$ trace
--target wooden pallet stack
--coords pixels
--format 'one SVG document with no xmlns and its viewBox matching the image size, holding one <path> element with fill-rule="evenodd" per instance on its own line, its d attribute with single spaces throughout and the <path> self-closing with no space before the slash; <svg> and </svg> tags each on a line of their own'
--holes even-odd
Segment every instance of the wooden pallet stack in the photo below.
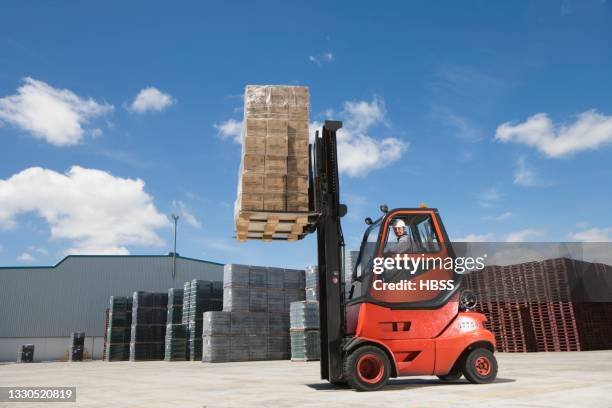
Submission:
<svg viewBox="0 0 612 408">
<path fill-rule="evenodd" d="M 308 87 L 271 85 L 248 85 L 245 89 L 242 157 L 239 175 L 238 192 L 235 208 L 235 218 L 236 236 L 238 240 L 257 239 L 266 241 L 277 240 L 296 240 L 303 237 L 308 220 L 309 203 L 308 198 L 308 138 L 309 94 Z"/>
</svg>

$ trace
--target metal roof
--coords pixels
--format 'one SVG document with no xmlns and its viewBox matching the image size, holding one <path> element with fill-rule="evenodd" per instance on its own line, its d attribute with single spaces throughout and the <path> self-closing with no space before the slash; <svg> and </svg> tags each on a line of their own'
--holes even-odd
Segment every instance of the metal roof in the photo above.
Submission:
<svg viewBox="0 0 612 408">
<path fill-rule="evenodd" d="M 99 255 L 84 256 L 70 255 L 54 266 L 40 267 L 0 267 L 0 337 L 60 337 L 67 336 L 73 331 L 83 331 L 90 336 L 104 336 L 104 313 L 111 295 L 120 296 L 129 296 L 136 290 L 165 292 L 171 287 L 182 288 L 184 282 L 194 279 L 223 281 L 223 264 L 177 256 L 176 261 L 176 277 L 172 277 L 173 256 L 164 255 Z"/>
</svg>

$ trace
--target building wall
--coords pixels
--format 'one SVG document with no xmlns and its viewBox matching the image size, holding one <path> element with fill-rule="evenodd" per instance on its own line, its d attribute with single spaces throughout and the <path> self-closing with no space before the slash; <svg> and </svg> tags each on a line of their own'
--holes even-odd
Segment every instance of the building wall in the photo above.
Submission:
<svg viewBox="0 0 612 408">
<path fill-rule="evenodd" d="M 67 353 L 69 349 L 69 337 L 57 337 L 39 338 L 17 337 L 11 338 L 0 338 L 0 361 L 5 362 L 16 361 L 17 357 L 17 353 L 23 344 L 34 344 L 34 361 L 65 361 L 67 358 Z M 86 355 L 91 356 L 95 359 L 102 359 L 104 337 L 86 337 L 85 342 L 85 349 Z"/>
<path fill-rule="evenodd" d="M 0 361 L 11 361 L 15 360 L 18 344 L 13 339 L 36 339 L 41 342 L 40 354 L 34 353 L 42 358 L 62 359 L 67 346 L 69 333 L 82 330 L 88 338 L 104 336 L 105 313 L 110 296 L 130 296 L 136 290 L 164 292 L 173 287 L 182 288 L 184 282 L 194 279 L 223 281 L 223 265 L 189 258 L 176 257 L 176 276 L 172 277 L 173 259 L 169 256 L 69 256 L 53 267 L 11 268 L 0 268 Z"/>
</svg>

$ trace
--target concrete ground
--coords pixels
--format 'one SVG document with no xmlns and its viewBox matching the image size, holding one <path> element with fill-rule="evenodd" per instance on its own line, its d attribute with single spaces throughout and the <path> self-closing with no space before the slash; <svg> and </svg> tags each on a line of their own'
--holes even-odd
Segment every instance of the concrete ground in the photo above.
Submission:
<svg viewBox="0 0 612 408">
<path fill-rule="evenodd" d="M 511 354 L 498 353 L 499 373 L 497 381 L 489 385 L 472 385 L 463 380 L 453 384 L 442 383 L 436 377 L 408 377 L 392 380 L 383 391 L 366 393 L 336 388 L 320 380 L 318 362 L 305 363 L 277 361 L 215 364 L 192 362 L 102 362 L 10 364 L 0 365 L 0 386 L 77 386 L 77 403 L 53 403 L 53 408 L 68 407 L 271 407 L 467 407 L 612 407 L 612 351 Z M 41 403 L 0 403 L 0 406 L 41 407 Z"/>
</svg>

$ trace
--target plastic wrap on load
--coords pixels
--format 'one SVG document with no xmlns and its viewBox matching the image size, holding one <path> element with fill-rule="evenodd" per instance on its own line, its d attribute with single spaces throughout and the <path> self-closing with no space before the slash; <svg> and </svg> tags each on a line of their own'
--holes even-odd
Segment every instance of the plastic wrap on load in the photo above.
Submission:
<svg viewBox="0 0 612 408">
<path fill-rule="evenodd" d="M 272 335 L 283 335 L 288 333 L 290 326 L 290 320 L 289 316 L 285 313 L 281 314 L 273 313 L 268 313 L 268 332 Z"/>
<path fill-rule="evenodd" d="M 290 358 L 290 340 L 289 333 L 286 333 L 282 335 L 272 335 L 268 336 L 268 359 L 273 360 L 284 360 Z"/>
<path fill-rule="evenodd" d="M 223 304 L 223 310 L 226 311 L 248 311 L 250 304 L 250 292 L 248 287 L 224 287 Z"/>
<path fill-rule="evenodd" d="M 202 362 L 226 362 L 230 361 L 230 336 L 203 336 Z"/>
<path fill-rule="evenodd" d="M 302 290 L 286 290 L 284 293 L 284 310 L 288 311 L 290 308 L 290 304 L 294 302 L 301 301 L 305 300 L 305 292 L 302 288 Z"/>
<path fill-rule="evenodd" d="M 293 331 L 290 333 L 291 343 L 291 359 L 300 361 L 307 360 L 320 360 L 320 335 L 318 330 L 308 330 L 306 331 Z"/>
<path fill-rule="evenodd" d="M 164 342 L 154 343 L 148 343 L 130 342 L 130 361 L 137 361 L 160 360 L 164 359 L 165 346 Z"/>
<path fill-rule="evenodd" d="M 267 281 L 267 285 L 269 289 L 284 289 L 284 278 L 285 270 L 281 268 L 270 267 L 268 270 Z"/>
<path fill-rule="evenodd" d="M 303 330 L 310 329 L 319 329 L 320 325 L 319 314 L 319 303 L 315 301 L 302 301 L 291 303 L 290 310 L 290 326 L 292 330 L 295 329 Z"/>
<path fill-rule="evenodd" d="M 287 314 L 288 310 L 285 307 L 285 294 L 283 290 L 271 289 L 267 293 L 267 311 L 271 313 L 283 314 Z"/>
<path fill-rule="evenodd" d="M 245 265 L 233 264 L 227 264 L 224 266 L 224 270 L 223 283 L 224 287 L 248 287 L 250 280 L 249 266 Z"/>
</svg>

